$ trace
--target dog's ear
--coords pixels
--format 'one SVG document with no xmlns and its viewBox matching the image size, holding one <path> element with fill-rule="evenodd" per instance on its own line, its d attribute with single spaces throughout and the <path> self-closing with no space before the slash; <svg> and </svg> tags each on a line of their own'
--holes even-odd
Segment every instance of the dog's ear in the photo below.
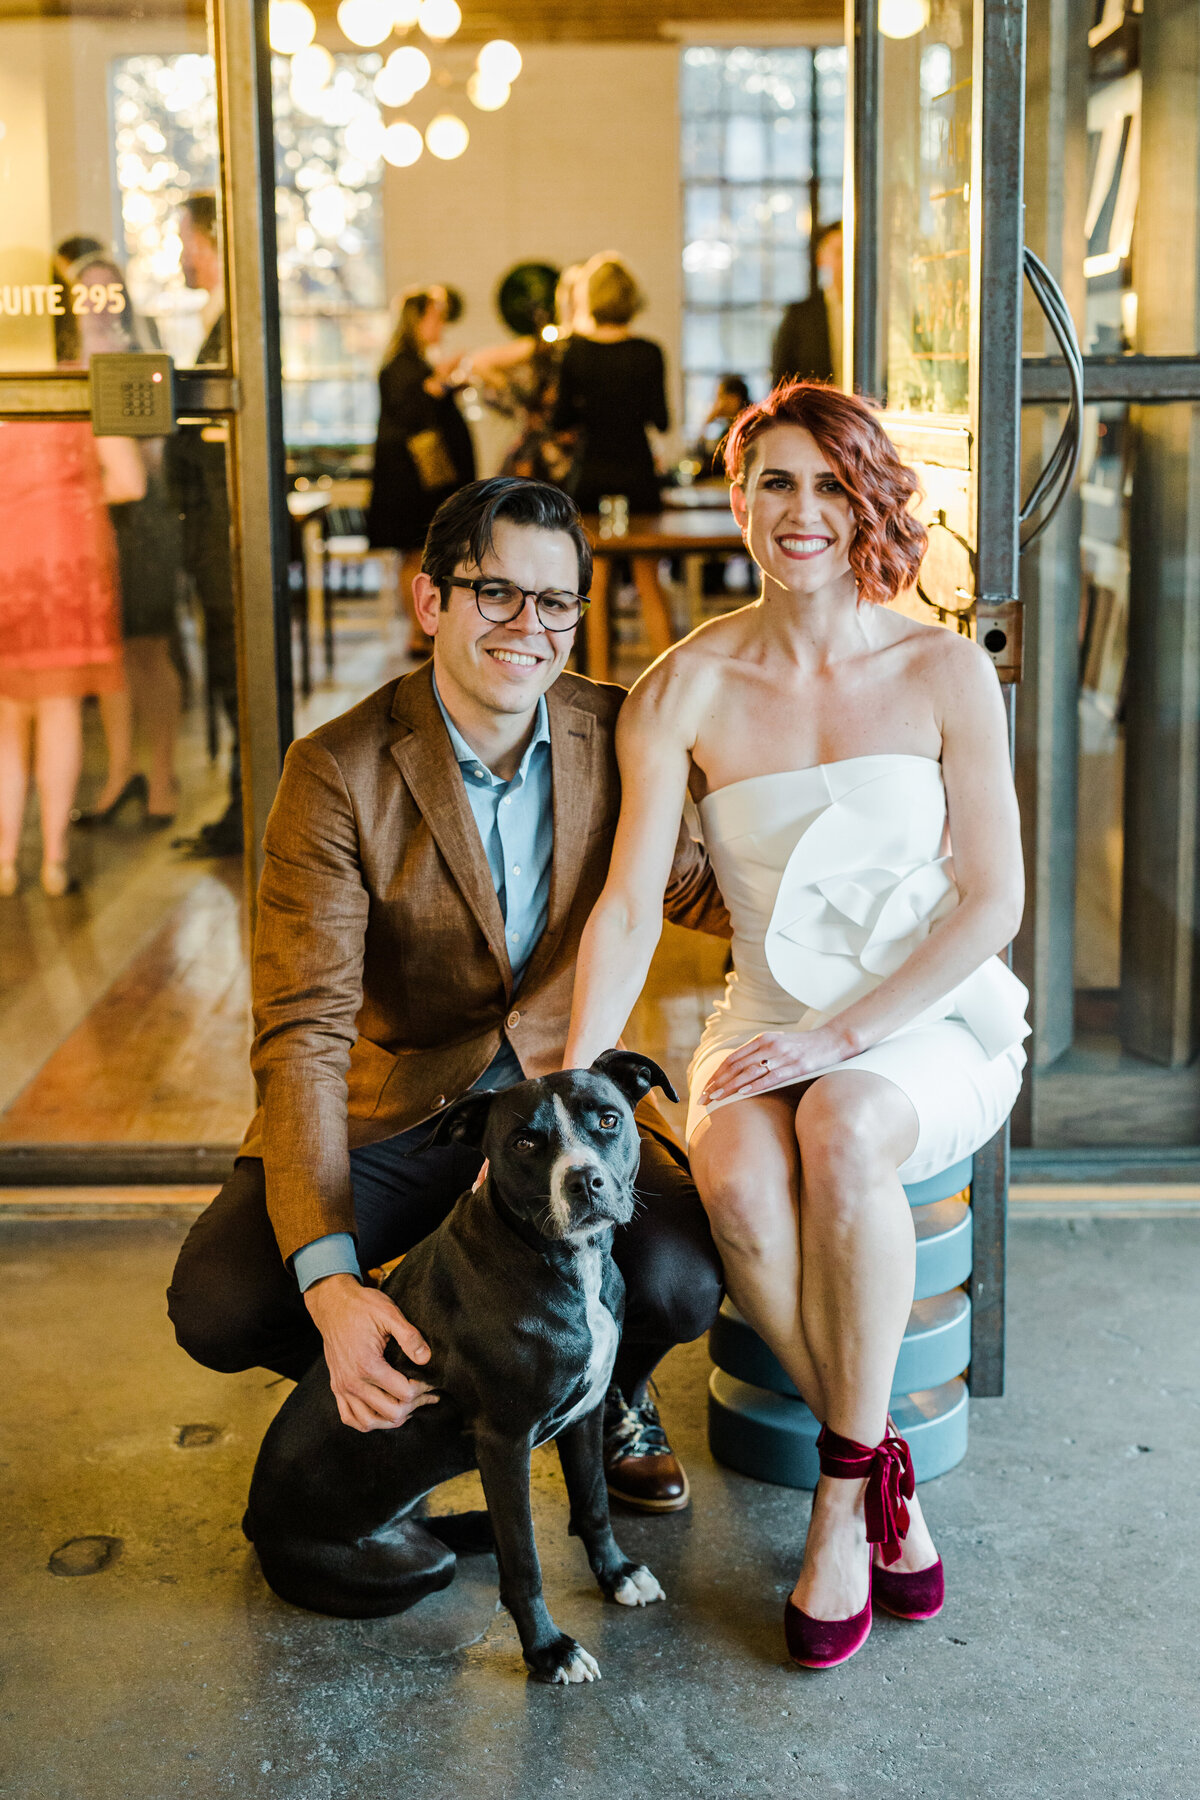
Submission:
<svg viewBox="0 0 1200 1800">
<path fill-rule="evenodd" d="M 455 1142 L 476 1148 L 481 1147 L 495 1093 L 487 1090 L 480 1092 L 472 1091 L 459 1098 L 438 1116 L 428 1137 L 417 1147 L 423 1149 Z"/>
<path fill-rule="evenodd" d="M 633 1107 L 655 1086 L 661 1088 L 672 1102 L 679 1099 L 668 1077 L 658 1064 L 651 1059 L 638 1053 L 613 1048 L 602 1053 L 595 1059 L 592 1068 L 605 1076 L 615 1084 Z"/>
</svg>

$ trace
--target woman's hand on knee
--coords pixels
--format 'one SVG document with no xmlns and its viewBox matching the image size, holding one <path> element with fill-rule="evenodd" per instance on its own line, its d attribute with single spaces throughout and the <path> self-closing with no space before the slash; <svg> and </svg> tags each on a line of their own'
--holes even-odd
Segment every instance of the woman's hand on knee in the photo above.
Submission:
<svg viewBox="0 0 1200 1800">
<path fill-rule="evenodd" d="M 705 1106 L 724 1099 L 744 1099 L 810 1079 L 818 1070 L 827 1069 L 854 1054 L 854 1049 L 841 1032 L 831 1025 L 808 1032 L 794 1033 L 777 1032 L 761 1034 L 730 1054 L 714 1072 L 700 1098 Z"/>
<path fill-rule="evenodd" d="M 422 1337 L 384 1292 L 361 1284 L 350 1274 L 335 1274 L 313 1284 L 304 1294 L 305 1303 L 322 1335 L 331 1386 L 342 1422 L 360 1431 L 395 1428 L 403 1423 L 417 1407 L 436 1402 L 439 1396 L 424 1382 L 407 1376 L 387 1362 L 385 1353 L 389 1339 L 394 1339 L 406 1356 L 415 1363 L 426 1363 L 431 1352 Z"/>
</svg>

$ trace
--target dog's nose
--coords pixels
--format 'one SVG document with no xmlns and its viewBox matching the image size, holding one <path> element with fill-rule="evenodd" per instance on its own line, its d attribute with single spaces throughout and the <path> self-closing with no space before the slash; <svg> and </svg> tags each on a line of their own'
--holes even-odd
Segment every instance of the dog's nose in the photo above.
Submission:
<svg viewBox="0 0 1200 1800">
<path fill-rule="evenodd" d="M 563 1182 L 564 1191 L 574 1200 L 582 1199 L 599 1194 L 603 1190 L 605 1183 L 604 1172 L 594 1164 L 573 1166 L 564 1173 Z"/>
</svg>

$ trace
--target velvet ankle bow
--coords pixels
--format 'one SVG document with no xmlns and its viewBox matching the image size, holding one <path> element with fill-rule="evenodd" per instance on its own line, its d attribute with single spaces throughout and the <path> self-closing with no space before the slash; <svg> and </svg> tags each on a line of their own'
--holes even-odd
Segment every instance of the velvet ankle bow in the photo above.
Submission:
<svg viewBox="0 0 1200 1800">
<path fill-rule="evenodd" d="M 891 1428 L 877 1447 L 867 1446 L 831 1431 L 827 1425 L 823 1426 L 816 1442 L 822 1474 L 845 1479 L 866 1479 L 865 1510 L 868 1543 L 880 1546 L 885 1566 L 899 1561 L 901 1545 L 909 1530 L 910 1516 L 906 1501 L 912 1498 L 916 1488 L 908 1443 Z"/>
</svg>

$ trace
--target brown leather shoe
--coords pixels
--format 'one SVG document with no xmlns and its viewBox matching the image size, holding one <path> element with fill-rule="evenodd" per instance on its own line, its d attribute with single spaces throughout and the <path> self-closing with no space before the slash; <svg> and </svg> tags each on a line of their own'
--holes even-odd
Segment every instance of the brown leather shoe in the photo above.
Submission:
<svg viewBox="0 0 1200 1800">
<path fill-rule="evenodd" d="M 609 1495 L 630 1507 L 653 1513 L 672 1512 L 687 1507 L 690 1492 L 687 1474 L 673 1453 L 662 1426 L 656 1406 L 649 1393 L 636 1405 L 626 1401 L 620 1389 L 611 1386 L 605 1402 L 603 1460 Z"/>
</svg>

